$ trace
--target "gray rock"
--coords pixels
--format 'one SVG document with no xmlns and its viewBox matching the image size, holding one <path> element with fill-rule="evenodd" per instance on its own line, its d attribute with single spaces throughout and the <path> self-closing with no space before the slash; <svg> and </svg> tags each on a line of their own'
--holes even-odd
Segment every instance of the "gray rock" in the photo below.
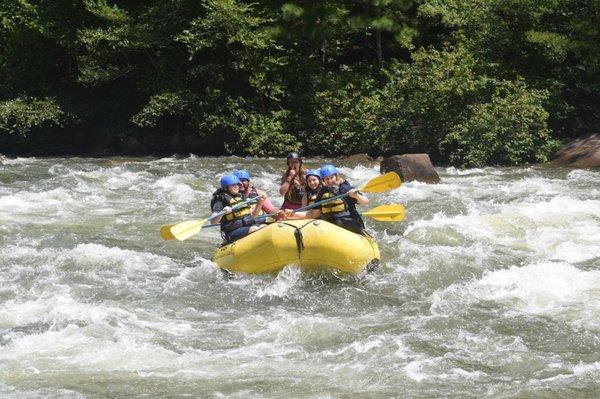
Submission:
<svg viewBox="0 0 600 399">
<path fill-rule="evenodd" d="M 428 183 L 439 183 L 440 179 L 431 162 L 428 154 L 405 154 L 401 155 L 396 155 L 383 159 L 380 164 L 380 173 L 386 173 L 392 171 L 398 173 L 402 181 L 411 181 L 415 180 Z"/>
<path fill-rule="evenodd" d="M 569 143 L 556 153 L 550 164 L 560 166 L 583 167 L 600 167 L 600 134 L 593 134 L 584 138 L 575 140 Z"/>
</svg>

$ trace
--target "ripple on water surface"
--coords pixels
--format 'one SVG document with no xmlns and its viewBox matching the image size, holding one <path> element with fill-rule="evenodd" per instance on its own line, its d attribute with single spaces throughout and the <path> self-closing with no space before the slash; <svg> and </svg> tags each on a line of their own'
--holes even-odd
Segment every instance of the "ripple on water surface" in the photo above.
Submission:
<svg viewBox="0 0 600 399">
<path fill-rule="evenodd" d="M 598 397 L 600 373 L 600 273 L 600 171 L 534 168 L 437 169 L 443 181 L 436 186 L 411 181 L 390 192 L 371 196 L 370 208 L 385 203 L 403 203 L 407 209 L 406 221 L 392 224 L 367 220 L 367 225 L 382 249 L 383 263 L 375 273 L 357 278 L 328 274 L 308 276 L 292 265 L 275 276 L 243 276 L 225 281 L 209 259 L 220 240 L 218 229 L 209 229 L 185 242 L 163 242 L 157 232 L 161 224 L 205 216 L 216 181 L 223 171 L 243 167 L 251 170 L 255 184 L 266 190 L 276 204 L 282 203 L 277 191 L 284 162 L 278 159 L 208 158 L 192 157 L 152 159 L 0 159 L 0 397 L 13 397 L 399 397 Z M 376 166 L 339 165 L 342 172 L 358 187 L 379 174 Z M 317 168 L 324 160 L 306 159 L 308 166 Z"/>
</svg>

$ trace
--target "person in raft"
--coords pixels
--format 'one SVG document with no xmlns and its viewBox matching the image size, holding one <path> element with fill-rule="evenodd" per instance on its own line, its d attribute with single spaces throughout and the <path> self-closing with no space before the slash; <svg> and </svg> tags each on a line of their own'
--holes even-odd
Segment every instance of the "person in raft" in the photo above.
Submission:
<svg viewBox="0 0 600 399">
<path fill-rule="evenodd" d="M 305 172 L 302 166 L 302 160 L 297 152 L 292 152 L 287 155 L 287 164 L 288 168 L 281 178 L 280 188 L 280 192 L 284 197 L 284 201 L 280 209 L 296 210 L 302 206 L 302 201 L 305 191 Z"/>
<path fill-rule="evenodd" d="M 302 207 L 313 204 L 316 200 L 323 186 L 321 182 L 320 171 L 319 169 L 310 169 L 306 171 L 306 183 L 305 192 L 302 201 Z M 310 209 L 305 212 L 295 212 L 297 213 L 286 212 L 286 219 L 318 218 L 320 214 L 319 209 Z"/>
<path fill-rule="evenodd" d="M 259 193 L 259 199 L 256 205 L 252 204 L 248 204 L 241 208 L 234 211 L 231 210 L 235 205 L 248 199 L 244 194 L 240 192 L 242 186 L 238 177 L 233 174 L 228 174 L 221 177 L 220 182 L 220 188 L 213 193 L 213 197 L 211 201 L 211 209 L 214 215 L 222 211 L 226 211 L 225 215 L 216 218 L 211 221 L 212 224 L 220 224 L 222 236 L 227 243 L 235 241 L 267 225 L 260 224 L 255 221 L 266 199 L 266 195 Z"/>
<path fill-rule="evenodd" d="M 240 181 L 241 187 L 240 192 L 247 198 L 251 198 L 258 197 L 262 195 L 266 196 L 264 201 L 263 201 L 261 209 L 263 213 L 268 214 L 283 214 L 285 211 L 278 211 L 268 198 L 265 191 L 258 189 L 250 183 L 251 178 L 251 174 L 245 169 L 241 169 L 233 172 L 234 175 L 237 176 Z"/>
<path fill-rule="evenodd" d="M 368 198 L 358 190 L 353 188 L 351 184 L 340 176 L 337 169 L 334 165 L 325 165 L 320 170 L 320 174 L 322 186 L 313 202 L 318 202 L 342 194 L 348 193 L 347 197 L 342 198 L 327 202 L 319 206 L 311 216 L 316 215 L 329 222 L 337 225 L 358 234 L 366 235 L 364 222 L 356 208 L 356 204 L 365 205 L 369 202 Z"/>
</svg>

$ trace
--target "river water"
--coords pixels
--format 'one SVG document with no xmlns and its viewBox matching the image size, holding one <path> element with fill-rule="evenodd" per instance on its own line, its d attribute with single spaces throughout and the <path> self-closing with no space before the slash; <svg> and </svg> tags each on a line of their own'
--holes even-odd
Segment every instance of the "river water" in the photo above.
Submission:
<svg viewBox="0 0 600 399">
<path fill-rule="evenodd" d="M 374 273 L 357 278 L 329 275 L 308 276 L 290 267 L 275 276 L 241 276 L 227 281 L 209 260 L 220 239 L 218 229 L 206 229 L 194 239 L 182 242 L 162 241 L 158 233 L 161 224 L 207 216 L 210 196 L 221 172 L 244 166 L 255 175 L 254 182 L 280 203 L 277 183 L 284 161 L 277 159 L 208 158 L 158 159 L 45 159 L 23 158 L 0 161 L 0 398 L 173 398 L 196 397 L 219 398 L 482 398 L 600 398 L 600 171 L 536 167 L 470 169 L 438 168 L 441 184 L 406 183 L 390 193 L 373 195 L 367 208 L 391 202 L 406 205 L 407 219 L 400 223 L 366 222 L 382 249 L 382 265 Z M 378 175 L 378 167 L 346 165 L 340 169 L 356 186 Z M 318 160 L 308 160 L 311 166 L 319 166 Z"/>
</svg>

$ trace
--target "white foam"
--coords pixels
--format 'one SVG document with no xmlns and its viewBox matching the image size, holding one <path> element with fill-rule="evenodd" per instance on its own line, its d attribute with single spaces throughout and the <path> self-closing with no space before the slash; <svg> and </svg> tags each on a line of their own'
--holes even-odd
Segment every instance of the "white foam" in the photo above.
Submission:
<svg viewBox="0 0 600 399">
<path fill-rule="evenodd" d="M 576 375 L 595 374 L 599 374 L 600 372 L 600 361 L 596 361 L 598 362 L 590 363 L 582 363 L 582 362 L 572 367 L 573 373 Z"/>
<path fill-rule="evenodd" d="M 184 175 L 180 174 L 176 174 L 160 178 L 150 185 L 153 189 L 157 189 L 174 197 L 179 198 L 195 199 L 197 195 L 193 189 L 186 183 L 194 179 L 192 175 L 188 174 Z"/>
<path fill-rule="evenodd" d="M 55 294 L 50 297 L 39 298 L 22 302 L 14 300 L 5 302 L 0 308 L 0 326 L 3 328 L 9 328 L 39 323 L 60 325 L 71 320 L 77 320 L 84 321 L 88 323 L 97 323 L 115 317 L 122 316 L 126 313 L 115 307 L 106 307 L 95 305 L 90 305 L 77 302 L 66 292 L 59 294 Z"/>
<path fill-rule="evenodd" d="M 567 175 L 567 180 L 571 181 L 580 182 L 596 182 L 600 181 L 600 175 L 597 171 L 577 169 L 570 171 Z"/>
<path fill-rule="evenodd" d="M 568 248 L 560 245 L 569 241 L 586 245 L 592 249 L 577 258 L 583 260 L 595 258 L 600 246 L 600 229 L 596 221 L 600 216 L 600 201 L 592 200 L 579 200 L 567 197 L 556 197 L 548 201 L 511 204 L 490 204 L 488 209 L 483 203 L 471 208 L 467 215 L 447 215 L 441 211 L 428 220 L 417 220 L 407 227 L 404 233 L 405 238 L 422 241 L 427 240 L 436 235 L 458 239 L 458 244 L 464 243 L 465 239 L 522 250 L 534 251 L 542 259 L 563 259 Z"/>
<path fill-rule="evenodd" d="M 439 313 L 468 308 L 474 301 L 492 301 L 527 314 L 543 315 L 582 324 L 592 328 L 600 328 L 600 280 L 600 270 L 584 271 L 563 262 L 542 262 L 521 267 L 514 266 L 508 269 L 494 271 L 486 274 L 478 281 L 465 284 L 456 284 L 432 295 L 432 310 Z"/>
<path fill-rule="evenodd" d="M 4 165 L 23 165 L 35 163 L 39 161 L 39 159 L 33 157 L 27 158 L 19 157 L 11 159 L 9 158 L 4 158 L 0 157 L 0 163 Z"/>
<path fill-rule="evenodd" d="M 449 175 L 465 176 L 476 175 L 486 174 L 486 169 L 479 168 L 463 169 L 458 169 L 455 167 L 448 167 L 445 169 L 445 173 Z"/>
<path fill-rule="evenodd" d="M 80 267 L 89 267 L 93 269 L 100 267 L 111 269 L 115 269 L 124 270 L 128 272 L 136 270 L 159 271 L 168 270 L 177 266 L 175 262 L 170 258 L 156 255 L 148 252 L 140 252 L 113 247 L 109 247 L 98 244 L 88 243 L 86 244 L 79 244 L 69 252 L 69 256 L 73 258 Z"/>
<path fill-rule="evenodd" d="M 267 319 L 262 316 L 254 316 L 240 320 L 237 324 L 239 324 L 248 342 L 274 342 L 280 344 L 322 345 L 345 341 L 349 335 L 353 335 L 353 329 L 339 320 L 325 315 L 301 315 L 282 311 Z"/>
<path fill-rule="evenodd" d="M 300 280 L 303 271 L 300 268 L 293 265 L 289 265 L 279 272 L 276 278 L 271 282 L 263 286 L 259 286 L 256 295 L 258 298 L 267 297 L 286 297 L 294 288 Z"/>
</svg>

